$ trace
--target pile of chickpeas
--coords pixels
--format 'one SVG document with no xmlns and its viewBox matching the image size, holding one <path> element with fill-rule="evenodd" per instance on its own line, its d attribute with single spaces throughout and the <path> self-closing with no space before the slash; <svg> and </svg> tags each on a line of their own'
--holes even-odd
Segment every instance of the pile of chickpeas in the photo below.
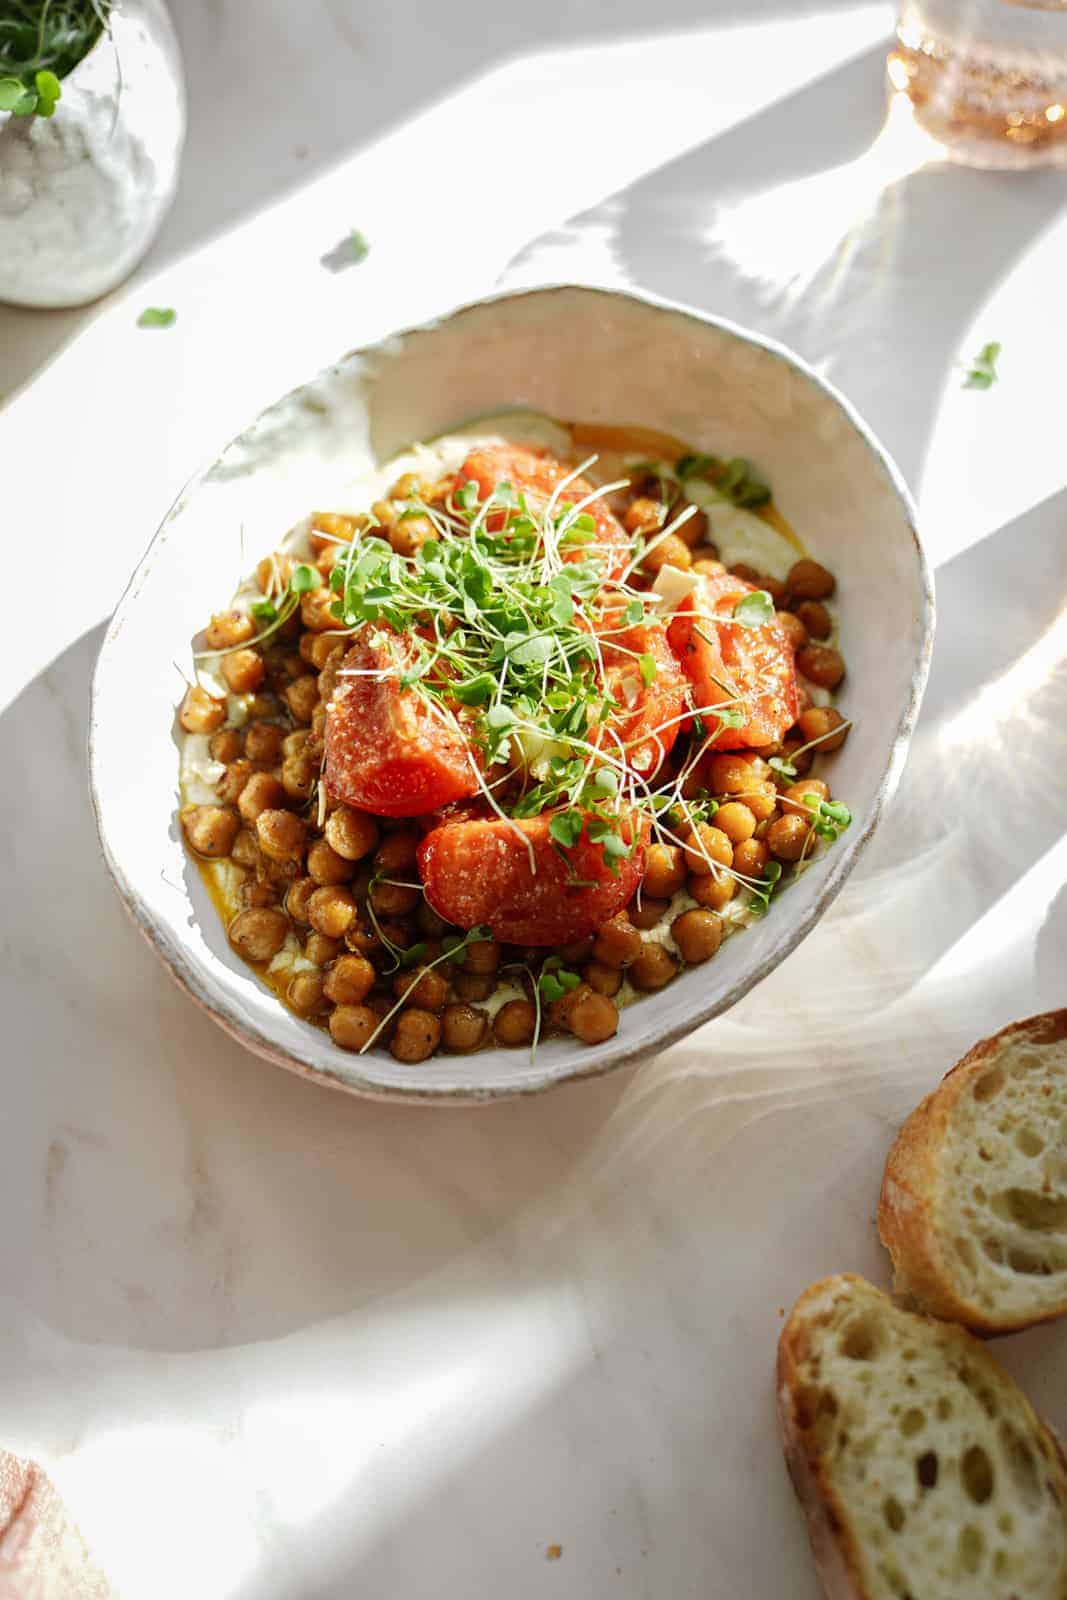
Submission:
<svg viewBox="0 0 1067 1600">
<path fill-rule="evenodd" d="M 687 777 L 673 843 L 652 843 L 641 887 L 631 904 L 588 938 L 551 952 L 481 940 L 468 943 L 458 960 L 438 961 L 453 930 L 436 915 L 414 883 L 421 831 L 415 821 L 377 818 L 326 798 L 322 826 L 318 824 L 326 710 L 348 642 L 337 634 L 328 579 L 337 554 L 367 520 L 324 513 L 314 518 L 311 544 L 319 585 L 302 594 L 298 612 L 260 644 L 252 617 L 237 609 L 213 616 L 203 639 L 229 692 L 246 697 L 247 723 L 229 726 L 226 700 L 192 685 L 178 713 L 184 731 L 209 735 L 210 756 L 223 766 L 214 803 L 183 805 L 179 817 L 189 849 L 206 862 L 228 860 L 237 871 L 239 905 L 226 928 L 233 950 L 262 973 L 296 1014 L 327 1029 L 339 1047 L 359 1052 L 373 1037 L 401 1062 L 418 1063 L 440 1048 L 465 1054 L 492 1042 L 512 1048 L 531 1044 L 539 1024 L 533 985 L 545 956 L 555 954 L 580 983 L 543 1009 L 543 1032 L 564 1032 L 591 1046 L 615 1035 L 622 986 L 644 994 L 664 989 L 684 967 L 713 959 L 726 933 L 722 912 L 743 888 L 733 873 L 758 880 L 772 859 L 790 867 L 812 853 L 810 798 L 829 799 L 827 782 L 809 776 L 814 755 L 839 749 L 849 729 L 836 709 L 808 703 L 780 745 L 756 752 L 708 753 Z M 844 662 L 829 644 L 834 576 L 814 561 L 800 560 L 783 585 L 748 567 L 731 570 L 772 594 L 804 679 L 831 690 L 844 676 Z M 373 509 L 379 535 L 405 556 L 434 531 L 429 519 L 402 515 L 413 494 L 442 499 L 450 486 L 422 484 L 409 473 Z M 724 571 L 701 511 L 649 553 L 643 565 L 649 582 L 664 564 L 710 573 Z M 654 536 L 668 511 L 651 480 L 619 507 L 626 529 Z M 264 595 L 287 582 L 297 558 L 280 552 L 259 565 L 256 579 Z M 287 975 L 267 971 L 292 934 L 307 965 Z M 719 801 L 711 822 L 686 820 L 685 801 L 699 795 Z M 661 924 L 681 890 L 693 901 L 670 922 L 670 944 L 648 935 Z M 792 758 L 798 781 L 781 780 L 767 763 L 772 754 Z M 485 1004 L 502 983 L 518 991 L 491 1015 Z M 423 945 L 417 965 L 398 968 L 396 952 Z"/>
</svg>

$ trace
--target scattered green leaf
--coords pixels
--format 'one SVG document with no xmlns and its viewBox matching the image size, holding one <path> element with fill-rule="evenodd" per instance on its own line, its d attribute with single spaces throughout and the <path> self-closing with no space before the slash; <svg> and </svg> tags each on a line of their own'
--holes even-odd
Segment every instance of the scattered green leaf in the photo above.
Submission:
<svg viewBox="0 0 1067 1600">
<path fill-rule="evenodd" d="M 774 620 L 775 610 L 771 595 L 766 590 L 757 590 L 743 596 L 735 605 L 732 614 L 734 620 L 746 627 L 764 626 Z"/>
<path fill-rule="evenodd" d="M 1002 348 L 1000 342 L 990 342 L 983 346 L 967 372 L 963 387 L 971 389 L 988 390 L 998 378 L 997 364 Z"/>
<path fill-rule="evenodd" d="M 169 328 L 176 322 L 177 314 L 173 308 L 147 307 L 140 314 L 137 320 L 137 326 L 144 328 Z"/>
</svg>

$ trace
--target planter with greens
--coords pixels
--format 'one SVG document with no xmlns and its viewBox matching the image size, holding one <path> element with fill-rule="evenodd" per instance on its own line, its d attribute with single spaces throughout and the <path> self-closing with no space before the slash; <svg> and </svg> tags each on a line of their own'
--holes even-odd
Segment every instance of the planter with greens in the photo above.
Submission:
<svg viewBox="0 0 1067 1600">
<path fill-rule="evenodd" d="M 57 307 L 84 304 L 107 292 L 127 276 L 147 251 L 173 199 L 185 129 L 184 91 L 178 47 L 164 0 L 0 0 L 0 222 L 5 244 L 0 256 L 0 300 L 28 306 Z"/>
</svg>

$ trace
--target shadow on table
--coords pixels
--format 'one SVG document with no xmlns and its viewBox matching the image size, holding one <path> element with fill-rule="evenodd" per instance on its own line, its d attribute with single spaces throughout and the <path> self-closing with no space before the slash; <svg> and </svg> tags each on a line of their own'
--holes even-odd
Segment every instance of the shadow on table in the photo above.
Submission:
<svg viewBox="0 0 1067 1600">
<path fill-rule="evenodd" d="M 935 161 L 902 102 L 883 124 L 885 53 L 880 49 L 867 53 L 614 195 L 524 250 L 504 275 L 504 283 L 567 278 L 629 282 L 751 326 L 792 346 L 838 384 L 889 446 L 910 482 L 917 481 L 939 399 L 964 334 L 993 289 L 1067 204 L 1067 173 L 989 174 Z M 906 407 L 900 406 L 900 363 L 909 365 L 913 378 Z"/>
<path fill-rule="evenodd" d="M 637 0 L 549 0 L 543 4 L 476 4 L 433 8 L 395 4 L 393 0 L 310 0 L 298 7 L 285 0 L 258 0 L 255 22 L 256 43 L 250 51 L 247 24 L 239 8 L 203 3 L 172 7 L 186 66 L 189 129 L 177 199 L 143 270 L 153 272 L 312 180 L 484 73 L 527 55 L 617 42 L 626 37 L 796 15 L 796 0 L 745 0 L 744 6 L 720 5 L 709 14 L 708 0 L 664 0 L 653 15 Z M 39 312 L 0 306 L 0 406 L 60 352 L 106 301 L 71 311 Z M 812 12 L 853 9 L 853 0 L 821 0 Z M 337 218 L 341 236 L 360 222 L 356 195 L 353 214 Z M 279 112 L 279 98 L 299 116 Z"/>
</svg>

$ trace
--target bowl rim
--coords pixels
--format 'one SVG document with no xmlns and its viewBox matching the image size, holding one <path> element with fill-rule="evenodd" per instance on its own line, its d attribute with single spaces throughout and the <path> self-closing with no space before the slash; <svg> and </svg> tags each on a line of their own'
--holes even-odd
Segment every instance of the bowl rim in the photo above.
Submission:
<svg viewBox="0 0 1067 1600">
<path fill-rule="evenodd" d="M 915 503 L 900 468 L 864 419 L 839 389 L 783 343 L 724 317 L 642 289 L 587 282 L 550 281 L 463 300 L 415 323 L 372 336 L 369 342 L 350 350 L 267 405 L 184 484 L 159 523 L 125 587 L 101 641 L 90 685 L 88 753 L 90 799 L 103 858 L 127 914 L 181 989 L 229 1035 L 261 1058 L 332 1089 L 384 1102 L 461 1106 L 493 1103 L 535 1095 L 567 1083 L 600 1076 L 652 1057 L 732 1007 L 797 949 L 835 899 L 878 826 L 898 786 L 927 681 L 935 627 L 934 580 L 919 532 Z M 833 857 L 818 896 L 787 931 L 782 945 L 743 973 L 721 997 L 692 1007 L 658 1034 L 653 1044 L 628 1042 L 619 1036 L 587 1063 L 577 1054 L 573 1070 L 510 1086 L 430 1088 L 413 1078 L 411 1085 L 385 1085 L 354 1071 L 344 1080 L 279 1046 L 268 1033 L 231 1016 L 200 975 L 200 964 L 164 937 L 109 846 L 95 750 L 102 664 L 134 601 L 154 545 L 183 504 L 197 491 L 228 449 L 267 414 L 307 388 L 321 374 L 487 307 L 507 302 L 577 293 L 678 315 L 760 349 L 797 372 L 826 396 L 866 447 L 888 481 L 903 512 L 916 560 L 919 641 L 907 697 L 896 722 L 882 774 L 861 830 Z"/>
</svg>

